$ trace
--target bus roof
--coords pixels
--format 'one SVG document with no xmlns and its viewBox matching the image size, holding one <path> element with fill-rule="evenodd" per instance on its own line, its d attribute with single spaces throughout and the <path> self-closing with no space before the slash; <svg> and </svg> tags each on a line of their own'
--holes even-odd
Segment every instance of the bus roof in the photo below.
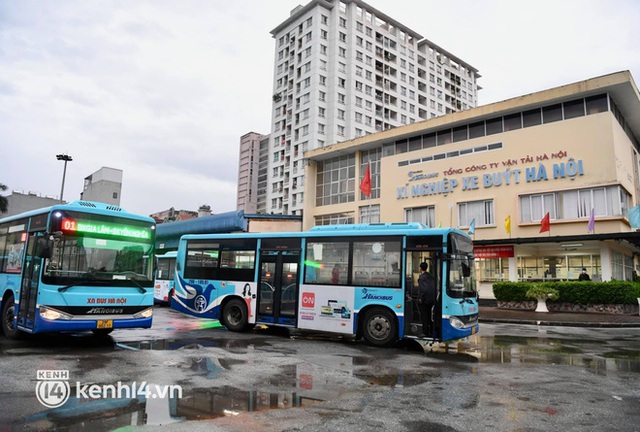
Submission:
<svg viewBox="0 0 640 432">
<path fill-rule="evenodd" d="M 113 216 L 117 214 L 117 215 L 128 218 L 143 221 L 147 221 L 150 223 L 155 224 L 155 222 L 152 218 L 127 212 L 119 206 L 97 202 L 78 200 L 68 203 L 60 204 L 28 211 L 0 219 L 0 223 L 8 222 L 34 216 L 48 213 L 55 210 L 62 210 L 89 211 L 90 213 Z"/>
<path fill-rule="evenodd" d="M 348 224 L 328 225 L 324 225 L 312 227 L 309 231 L 342 231 L 365 230 L 373 231 L 374 230 L 381 230 L 385 231 L 395 229 L 407 230 L 412 229 L 430 229 L 426 225 L 414 222 L 405 222 L 401 223 L 381 223 L 359 224 Z"/>
<path fill-rule="evenodd" d="M 335 235 L 360 237 L 386 235 L 407 235 L 411 236 L 432 235 L 444 235 L 453 232 L 467 236 L 467 234 L 456 228 L 449 227 L 439 228 L 431 228 L 419 223 L 377 223 L 375 224 L 347 224 L 316 226 L 307 231 L 299 232 L 276 232 L 254 233 L 198 234 L 193 234 L 183 235 L 181 239 L 189 240 L 194 239 L 206 239 L 213 238 L 218 239 L 245 238 L 281 238 L 285 237 L 294 238 L 299 238 L 304 237 L 311 238 L 330 237 Z"/>
</svg>

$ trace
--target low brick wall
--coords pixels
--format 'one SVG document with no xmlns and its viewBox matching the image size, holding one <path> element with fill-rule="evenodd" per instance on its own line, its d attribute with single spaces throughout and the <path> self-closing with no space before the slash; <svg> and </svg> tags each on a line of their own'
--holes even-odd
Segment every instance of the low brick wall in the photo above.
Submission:
<svg viewBox="0 0 640 432">
<path fill-rule="evenodd" d="M 591 304 L 587 305 L 568 303 L 557 303 L 546 301 L 547 309 L 551 312 L 569 312 L 592 313 L 615 314 L 638 314 L 639 310 L 639 306 L 635 305 L 621 304 Z M 507 302 L 501 301 L 497 301 L 497 306 L 500 308 L 522 310 L 528 310 L 532 311 L 536 309 L 537 305 L 537 301 L 525 301 L 521 302 L 515 301 Z"/>
<path fill-rule="evenodd" d="M 521 310 L 535 310 L 537 305 L 537 301 L 521 301 L 523 302 L 515 301 L 511 301 L 507 302 L 498 300 L 497 303 L 498 308 L 512 309 Z M 546 304 L 549 306 L 549 303 Z"/>
</svg>

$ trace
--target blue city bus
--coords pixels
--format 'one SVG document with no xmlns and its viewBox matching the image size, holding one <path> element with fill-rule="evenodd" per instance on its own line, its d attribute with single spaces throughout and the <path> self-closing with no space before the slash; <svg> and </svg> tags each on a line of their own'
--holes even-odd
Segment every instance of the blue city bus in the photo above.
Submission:
<svg viewBox="0 0 640 432">
<path fill-rule="evenodd" d="M 415 223 L 370 224 L 317 226 L 306 232 L 183 235 L 180 240 L 176 265 L 175 290 L 170 302 L 174 309 L 198 317 L 217 319 L 231 331 L 247 331 L 257 324 L 288 327 L 363 337 L 368 344 L 387 347 L 402 338 L 414 338 L 432 342 L 450 341 L 467 337 L 478 332 L 478 303 L 474 272 L 473 242 L 465 233 L 453 228 L 431 228 Z M 422 262 L 427 262 L 429 272 L 436 282 L 437 300 L 430 312 L 433 324 L 431 331 L 423 329 L 418 286 L 419 267 Z"/>
<path fill-rule="evenodd" d="M 163 305 L 169 304 L 170 293 L 173 289 L 174 283 L 174 278 L 175 264 L 177 255 L 177 251 L 170 251 L 163 254 L 155 256 L 157 261 L 155 276 L 154 291 L 154 302 Z"/>
<path fill-rule="evenodd" d="M 155 224 L 153 219 L 128 213 L 117 206 L 85 201 L 77 201 L 27 212 L 0 220 L 0 304 L 2 331 L 7 338 L 17 338 L 26 333 L 77 331 L 92 331 L 97 334 L 107 334 L 116 328 L 150 327 L 152 323 L 153 299 L 153 271 Z"/>
</svg>

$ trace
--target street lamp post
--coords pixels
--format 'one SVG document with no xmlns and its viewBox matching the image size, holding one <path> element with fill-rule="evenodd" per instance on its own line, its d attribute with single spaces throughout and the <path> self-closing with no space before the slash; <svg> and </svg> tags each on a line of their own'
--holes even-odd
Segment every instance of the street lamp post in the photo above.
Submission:
<svg viewBox="0 0 640 432">
<path fill-rule="evenodd" d="M 73 160 L 71 156 L 66 154 L 59 154 L 57 155 L 56 156 L 57 160 L 63 160 L 64 162 L 64 166 L 62 182 L 60 196 L 60 200 L 62 204 L 63 201 L 63 197 L 65 181 L 66 174 L 67 162 L 69 162 Z"/>
</svg>

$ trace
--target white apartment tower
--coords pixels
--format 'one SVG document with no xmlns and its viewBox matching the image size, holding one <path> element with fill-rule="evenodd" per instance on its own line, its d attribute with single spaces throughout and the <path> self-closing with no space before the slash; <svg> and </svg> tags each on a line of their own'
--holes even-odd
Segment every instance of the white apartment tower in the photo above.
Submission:
<svg viewBox="0 0 640 432">
<path fill-rule="evenodd" d="M 476 69 L 380 11 L 359 0 L 313 0 L 294 9 L 289 18 L 270 32 L 275 40 L 274 83 L 272 125 L 269 148 L 266 212 L 280 214 L 300 214 L 304 204 L 304 152 L 354 138 L 476 106 L 478 87 L 475 80 L 480 76 Z M 379 155 L 371 155 L 372 170 L 379 169 Z"/>
<path fill-rule="evenodd" d="M 238 177 L 237 204 L 237 210 L 243 210 L 247 213 L 257 213 L 257 206 L 258 176 L 257 176 L 259 157 L 260 143 L 267 136 L 253 132 L 249 132 L 241 137 L 240 142 Z"/>
</svg>

